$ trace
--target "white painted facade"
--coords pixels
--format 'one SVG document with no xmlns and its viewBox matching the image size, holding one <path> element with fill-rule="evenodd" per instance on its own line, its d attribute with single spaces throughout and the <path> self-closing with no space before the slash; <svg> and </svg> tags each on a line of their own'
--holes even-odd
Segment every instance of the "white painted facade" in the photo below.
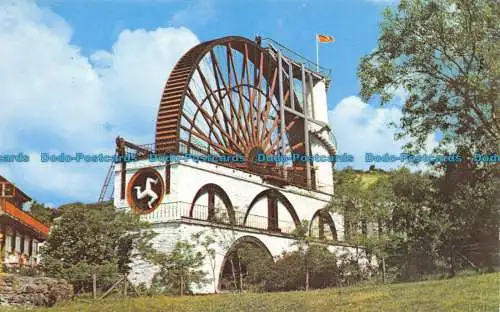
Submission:
<svg viewBox="0 0 500 312">
<path fill-rule="evenodd" d="M 331 195 L 322 192 L 310 191 L 291 186 L 281 188 L 265 183 L 262 178 L 257 175 L 247 173 L 211 163 L 187 161 L 181 161 L 171 164 L 171 192 L 163 197 L 162 204 L 178 202 L 191 204 L 198 190 L 206 184 L 213 183 L 221 187 L 227 194 L 236 212 L 246 213 L 252 200 L 261 192 L 270 189 L 276 189 L 286 197 L 292 204 L 300 220 L 310 220 L 316 211 L 325 207 L 331 199 Z M 146 160 L 127 163 L 126 183 L 140 168 L 155 167 L 165 180 L 165 165 L 159 162 L 153 163 Z M 343 240 L 343 216 L 339 214 L 332 214 L 339 240 Z M 278 214 L 278 219 L 284 223 L 292 222 L 292 218 L 285 208 L 279 205 Z M 259 202 L 251 209 L 251 214 L 266 217 L 267 206 L 263 205 Z M 121 200 L 119 192 L 115 192 L 114 199 L 115 207 L 122 209 L 129 209 L 127 199 Z M 115 189 L 120 190 L 120 166 L 117 165 L 115 173 Z M 162 209 L 160 206 L 157 210 L 143 217 L 149 219 Z M 206 203 L 202 203 L 203 196 L 195 204 L 206 205 Z"/>
<path fill-rule="evenodd" d="M 147 214 L 140 216 L 143 220 L 153 223 L 154 230 L 158 233 L 153 242 L 156 249 L 163 252 L 171 251 L 178 240 L 191 238 L 192 234 L 205 231 L 216 237 L 217 243 L 212 246 L 216 251 L 215 266 L 215 274 L 213 274 L 209 259 L 205 259 L 203 269 L 213 282 L 193 291 L 200 293 L 209 293 L 217 290 L 224 257 L 234 241 L 245 236 L 250 236 L 260 241 L 269 250 L 273 257 L 277 257 L 284 251 L 290 251 L 295 248 L 292 237 L 284 235 L 292 232 L 295 227 L 293 217 L 283 203 L 278 203 L 278 227 L 282 233 L 271 233 L 266 227 L 268 209 L 267 200 L 263 199 L 250 206 L 253 201 L 261 192 L 271 189 L 277 191 L 288 200 L 300 221 L 305 220 L 311 222 L 316 212 L 324 208 L 329 202 L 334 193 L 332 166 L 330 162 L 314 162 L 316 192 L 291 186 L 279 187 L 266 183 L 260 176 L 212 163 L 188 161 L 179 161 L 170 163 L 170 193 L 165 194 L 159 207 Z M 207 184 L 215 184 L 227 194 L 235 213 L 236 226 L 232 228 L 219 223 L 211 223 L 202 217 L 207 209 L 208 195 L 203 195 L 193 202 L 198 191 Z M 312 92 L 308 91 L 306 95 L 309 116 L 327 125 L 328 117 L 325 80 L 320 80 L 315 82 Z M 148 263 L 135 261 L 129 277 L 133 283 L 150 285 L 154 275 L 159 269 Z M 132 177 L 139 169 L 154 167 L 165 181 L 165 163 L 141 160 L 127 163 L 125 182 L 127 186 Z M 344 241 L 344 220 L 342 214 L 330 213 L 336 231 L 329 236 L 339 242 Z M 327 146 L 312 134 L 310 138 L 311 154 L 329 156 Z M 127 198 L 121 199 L 119 191 L 114 194 L 114 203 L 117 209 L 130 210 Z M 346 253 L 353 254 L 357 252 L 354 248 L 339 244 L 338 246 L 329 245 L 329 249 L 339 254 Z M 328 129 L 314 123 L 309 123 L 309 130 L 329 139 Z M 118 164 L 115 169 L 115 190 L 121 190 L 121 168 Z M 215 197 L 215 207 L 220 208 L 217 213 L 224 212 L 225 206 L 222 199 Z M 193 215 L 189 215 L 193 204 L 192 211 Z"/>
<path fill-rule="evenodd" d="M 284 251 L 294 250 L 293 239 L 284 235 L 270 233 L 263 229 L 236 227 L 231 229 L 226 226 L 187 218 L 191 205 L 196 194 L 201 187 L 210 183 L 218 184 L 227 194 L 236 213 L 242 215 L 246 213 L 252 200 L 261 192 L 268 189 L 275 189 L 285 196 L 293 206 L 300 220 L 311 220 L 316 211 L 325 207 L 332 196 L 325 193 L 290 187 L 281 188 L 265 183 L 259 176 L 246 173 L 211 163 L 187 161 L 182 161 L 171 164 L 171 193 L 165 195 L 161 205 L 151 213 L 142 215 L 142 219 L 154 224 L 154 229 L 158 234 L 153 241 L 155 248 L 160 251 L 165 252 L 171 251 L 179 239 L 191 239 L 192 234 L 204 231 L 216 237 L 218 241 L 223 241 L 222 237 L 231 237 L 230 241 L 234 241 L 243 236 L 251 236 L 258 239 L 266 246 L 273 256 L 278 256 Z M 138 261 L 132 267 L 132 271 L 129 277 L 132 282 L 136 284 L 144 283 L 150 286 L 153 276 L 159 269 L 150 264 Z M 215 280 L 199 289 L 194 290 L 199 293 L 208 293 L 214 291 L 219 282 L 219 277 L 223 259 L 230 245 L 224 246 L 218 243 L 211 247 L 216 250 Z M 161 163 L 151 163 L 147 159 L 127 164 L 126 182 L 130 180 L 133 174 L 142 168 L 154 166 L 165 180 L 165 165 Z M 279 226 L 284 233 L 290 233 L 293 229 L 293 219 L 283 205 L 278 205 Z M 253 206 L 250 213 L 257 218 L 267 219 L 267 204 L 265 199 Z M 338 241 L 344 240 L 343 215 L 331 213 L 335 226 Z M 115 192 L 115 206 L 119 209 L 130 210 L 127 200 L 121 200 L 119 192 Z M 354 253 L 355 249 L 351 247 L 335 246 L 328 247 L 337 254 L 346 253 Z M 207 278 L 214 279 L 209 259 L 205 259 L 205 263 L 202 269 L 207 272 Z M 115 189 L 120 190 L 120 175 L 121 169 L 118 165 L 115 170 Z M 194 210 L 206 207 L 206 197 L 202 196 L 197 200 Z"/>
</svg>

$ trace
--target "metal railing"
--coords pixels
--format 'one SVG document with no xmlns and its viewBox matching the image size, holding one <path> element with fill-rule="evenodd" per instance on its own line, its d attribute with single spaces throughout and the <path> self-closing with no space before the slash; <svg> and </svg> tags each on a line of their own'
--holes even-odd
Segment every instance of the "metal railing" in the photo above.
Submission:
<svg viewBox="0 0 500 312">
<path fill-rule="evenodd" d="M 238 211 L 234 211 L 234 223 L 226 208 L 215 207 L 213 216 L 209 219 L 209 211 L 208 206 L 196 204 L 192 207 L 192 203 L 179 201 L 180 202 L 174 202 L 162 204 L 151 213 L 141 215 L 141 220 L 152 223 L 160 223 L 172 221 L 193 220 L 234 227 L 252 229 L 291 235 L 295 228 L 295 223 L 285 220 L 278 220 L 278 226 L 279 230 L 275 231 L 268 230 L 268 218 L 260 215 L 248 214 L 245 221 L 245 213 Z"/>
<path fill-rule="evenodd" d="M 275 50 L 279 49 L 285 57 L 289 58 L 289 59 L 298 64 L 304 64 L 305 67 L 312 72 L 317 73 L 329 80 L 331 80 L 331 69 L 320 66 L 315 62 L 310 60 L 287 47 L 270 38 L 263 38 L 262 42 L 267 44 L 267 46 Z"/>
<path fill-rule="evenodd" d="M 290 166 L 284 166 L 278 163 L 268 162 L 260 162 L 250 161 L 246 159 L 241 162 L 225 162 L 211 161 L 207 158 L 206 162 L 214 163 L 221 166 L 239 170 L 251 174 L 258 175 L 275 184 L 283 185 L 290 185 L 302 188 L 307 188 L 307 179 L 305 167 L 298 166 L 294 167 Z M 179 151 L 175 153 L 170 153 L 173 155 L 181 155 L 190 154 L 196 156 L 203 156 L 209 153 L 208 146 L 203 146 L 193 143 L 189 147 L 183 142 L 178 142 Z M 316 186 L 315 172 L 314 168 L 311 168 L 311 189 L 313 190 L 331 194 L 330 190 L 333 190 L 333 185 L 324 185 L 320 188 Z M 137 145 L 141 148 L 148 151 L 148 153 L 156 153 L 157 150 L 162 151 L 160 154 L 165 155 L 165 149 L 157 146 L 153 143 L 149 144 Z M 136 159 L 148 159 L 147 153 L 136 154 Z M 129 152 L 128 148 L 125 152 Z"/>
<path fill-rule="evenodd" d="M 261 176 L 265 179 L 274 181 L 279 184 L 296 186 L 302 188 L 307 188 L 307 178 L 305 170 L 305 167 L 287 167 L 271 162 L 256 162 L 245 159 L 243 162 L 217 162 L 217 164 L 223 166 Z M 180 142 L 179 145 L 179 154 L 196 153 L 193 149 L 189 149 L 184 143 Z M 316 191 L 315 180 L 315 173 L 314 169 L 311 169 L 312 183 L 311 188 Z M 286 170 L 286 178 L 284 178 L 285 174 Z"/>
</svg>

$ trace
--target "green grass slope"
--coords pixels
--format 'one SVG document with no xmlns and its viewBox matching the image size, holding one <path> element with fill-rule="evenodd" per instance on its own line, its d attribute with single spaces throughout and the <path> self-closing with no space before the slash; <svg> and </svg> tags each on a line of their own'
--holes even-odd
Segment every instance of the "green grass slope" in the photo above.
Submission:
<svg viewBox="0 0 500 312">
<path fill-rule="evenodd" d="M 183 297 L 168 297 L 164 296 L 127 299 L 110 299 L 90 304 L 74 303 L 49 309 L 34 310 L 55 312 L 72 311 L 154 311 L 212 311 L 229 312 L 258 311 L 267 312 L 274 311 L 278 312 L 338 311 L 428 311 L 432 312 L 443 311 L 499 311 L 499 289 L 500 273 L 495 273 L 476 276 L 462 277 L 446 280 L 430 281 L 379 286 L 370 286 L 323 290 L 306 292 L 269 293 L 259 294 L 235 294 Z"/>
</svg>

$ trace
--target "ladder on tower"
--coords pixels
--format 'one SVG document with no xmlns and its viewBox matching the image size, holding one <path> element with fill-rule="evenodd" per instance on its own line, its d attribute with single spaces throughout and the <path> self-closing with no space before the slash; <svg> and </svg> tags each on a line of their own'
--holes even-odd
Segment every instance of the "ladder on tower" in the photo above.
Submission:
<svg viewBox="0 0 500 312">
<path fill-rule="evenodd" d="M 105 199 L 109 185 L 113 176 L 115 165 L 115 161 L 113 160 L 110 165 L 107 172 L 104 183 L 99 196 L 98 203 L 102 203 Z M 113 186 L 113 190 L 114 192 L 114 188 Z"/>
</svg>

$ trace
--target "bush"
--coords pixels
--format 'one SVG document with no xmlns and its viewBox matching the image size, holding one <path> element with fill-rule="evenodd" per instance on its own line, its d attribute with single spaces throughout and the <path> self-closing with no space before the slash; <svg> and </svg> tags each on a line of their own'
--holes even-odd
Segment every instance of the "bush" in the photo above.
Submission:
<svg viewBox="0 0 500 312">
<path fill-rule="evenodd" d="M 134 215 L 116 211 L 112 205 L 95 206 L 75 203 L 60 208 L 61 216 L 53 225 L 50 234 L 41 250 L 42 254 L 41 267 L 46 276 L 66 279 L 75 286 L 76 290 L 91 291 L 93 282 L 92 275 L 96 275 L 99 289 L 107 289 L 114 283 L 121 273 L 127 273 L 130 256 L 130 249 L 149 238 L 149 231 L 140 231 L 148 227 Z"/>
<path fill-rule="evenodd" d="M 282 254 L 281 258 L 276 261 L 266 278 L 266 291 L 282 291 L 299 290 L 305 288 L 305 283 L 306 275 L 304 263 L 304 257 L 302 253 L 298 251 L 286 252 Z"/>
<path fill-rule="evenodd" d="M 296 251 L 285 253 L 275 262 L 266 278 L 266 290 L 271 291 L 281 291 L 302 290 L 307 288 L 318 289 L 338 286 L 340 276 L 335 255 L 329 251 L 324 246 L 310 245 L 306 252 Z M 306 285 L 308 281 L 309 285 Z"/>
</svg>

